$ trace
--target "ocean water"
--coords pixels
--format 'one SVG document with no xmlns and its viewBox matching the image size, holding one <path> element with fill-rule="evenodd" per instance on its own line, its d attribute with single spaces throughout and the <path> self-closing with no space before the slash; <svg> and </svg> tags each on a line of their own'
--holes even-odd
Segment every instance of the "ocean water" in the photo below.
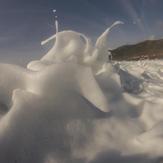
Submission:
<svg viewBox="0 0 163 163">
<path fill-rule="evenodd" d="M 108 61 L 107 38 L 110 31 L 114 26 L 123 22 L 116 22 L 99 37 L 95 45 L 84 35 L 80 33 L 72 31 L 64 31 L 58 32 L 49 39 L 45 40 L 42 44 L 46 44 L 50 39 L 54 40 L 54 45 L 50 51 L 39 60 L 30 62 L 25 68 L 15 65 L 0 63 L 0 162 L 5 163 L 80 163 L 118 163 L 123 162 L 128 163 L 135 162 L 161 162 L 163 154 L 163 60 L 149 60 L 124 62 Z"/>
</svg>

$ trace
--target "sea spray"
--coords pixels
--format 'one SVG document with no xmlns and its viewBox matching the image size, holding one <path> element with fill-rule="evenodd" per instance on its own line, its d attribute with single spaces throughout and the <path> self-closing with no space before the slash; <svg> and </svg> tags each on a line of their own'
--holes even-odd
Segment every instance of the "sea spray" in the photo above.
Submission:
<svg viewBox="0 0 163 163">
<path fill-rule="evenodd" d="M 38 162 L 42 163 L 57 162 L 85 162 L 89 163 L 102 162 L 131 162 L 136 159 L 139 162 L 152 162 L 163 155 L 162 144 L 162 129 L 163 111 L 162 107 L 163 89 L 162 61 L 127 62 L 111 62 L 107 63 L 107 37 L 113 26 L 123 23 L 118 21 L 105 31 L 97 40 L 94 46 L 88 37 L 80 33 L 72 31 L 58 31 L 58 26 L 56 22 L 56 34 L 43 42 L 42 44 L 48 43 L 51 39 L 56 39 L 54 45 L 50 51 L 39 60 L 30 62 L 26 68 L 8 64 L 0 63 L 0 109 L 3 110 L 0 121 L 0 162 L 7 163 L 15 162 L 28 163 L 34 163 Z"/>
</svg>

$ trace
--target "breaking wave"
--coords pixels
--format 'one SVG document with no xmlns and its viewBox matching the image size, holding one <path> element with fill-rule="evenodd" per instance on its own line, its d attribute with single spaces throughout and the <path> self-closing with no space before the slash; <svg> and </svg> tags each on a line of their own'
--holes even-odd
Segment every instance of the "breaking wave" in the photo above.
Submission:
<svg viewBox="0 0 163 163">
<path fill-rule="evenodd" d="M 58 163 L 63 162 L 70 163 L 85 162 L 89 163 L 106 162 L 115 163 L 126 162 L 150 162 L 161 161 L 163 153 L 163 88 L 163 61 L 159 60 L 151 61 L 123 62 L 118 62 L 108 61 L 107 38 L 110 31 L 114 26 L 123 23 L 118 20 L 98 38 L 95 45 L 83 34 L 72 31 L 66 31 L 58 32 L 49 39 L 41 43 L 44 44 L 53 39 L 55 39 L 54 45 L 50 51 L 39 60 L 30 62 L 26 68 L 8 64 L 0 63 L 0 162 L 7 163 L 11 163 L 15 162 L 22 163 Z"/>
</svg>

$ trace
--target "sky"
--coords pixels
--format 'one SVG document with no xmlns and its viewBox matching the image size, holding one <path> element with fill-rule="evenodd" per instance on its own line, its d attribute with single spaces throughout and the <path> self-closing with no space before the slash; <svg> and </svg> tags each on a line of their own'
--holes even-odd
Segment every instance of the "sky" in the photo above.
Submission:
<svg viewBox="0 0 163 163">
<path fill-rule="evenodd" d="M 115 48 L 122 45 L 131 44 L 148 39 L 154 39 L 163 38 L 163 0 L 0 0 L 0 60 L 4 62 L 8 62 L 20 64 L 26 64 L 32 59 L 38 59 L 46 53 L 49 47 L 45 46 L 41 46 L 40 42 L 55 33 L 54 20 L 54 15 L 52 12 L 53 8 L 57 10 L 59 25 L 59 30 L 74 30 L 83 33 L 94 41 L 102 32 L 116 20 L 122 20 L 125 24 L 114 29 L 110 35 L 109 40 L 109 48 Z"/>
</svg>

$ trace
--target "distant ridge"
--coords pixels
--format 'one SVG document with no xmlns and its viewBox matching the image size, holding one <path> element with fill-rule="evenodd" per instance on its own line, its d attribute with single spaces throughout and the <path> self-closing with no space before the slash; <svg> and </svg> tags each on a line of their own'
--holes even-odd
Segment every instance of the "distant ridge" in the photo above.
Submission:
<svg viewBox="0 0 163 163">
<path fill-rule="evenodd" d="M 108 50 L 110 51 L 112 55 L 112 59 L 115 60 L 120 60 L 118 61 L 125 60 L 136 60 L 153 59 L 163 59 L 163 39 L 158 39 L 160 40 L 147 40 L 136 44 L 130 45 L 125 45 L 112 50 Z"/>
</svg>

